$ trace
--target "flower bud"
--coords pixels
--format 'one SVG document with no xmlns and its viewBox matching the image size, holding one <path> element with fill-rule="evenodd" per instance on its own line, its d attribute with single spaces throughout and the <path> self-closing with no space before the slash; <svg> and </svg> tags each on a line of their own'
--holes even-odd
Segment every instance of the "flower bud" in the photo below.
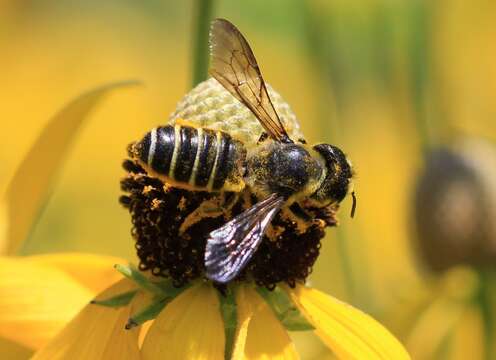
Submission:
<svg viewBox="0 0 496 360">
<path fill-rule="evenodd" d="M 496 147 L 491 143 L 480 140 L 471 139 L 460 141 L 451 146 L 434 149 L 427 156 L 426 163 L 417 183 L 414 202 L 416 241 L 420 255 L 425 264 L 435 271 L 443 271 L 451 267 L 462 264 L 481 266 L 494 264 L 496 260 Z"/>
</svg>

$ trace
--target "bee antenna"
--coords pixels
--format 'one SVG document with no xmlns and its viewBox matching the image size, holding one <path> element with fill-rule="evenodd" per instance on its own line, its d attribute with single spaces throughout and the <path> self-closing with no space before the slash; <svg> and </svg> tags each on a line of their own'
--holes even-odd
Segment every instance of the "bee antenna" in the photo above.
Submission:
<svg viewBox="0 0 496 360">
<path fill-rule="evenodd" d="M 352 206 L 350 216 L 352 218 L 354 217 L 356 209 L 357 199 L 354 191 L 351 193 L 352 197 Z"/>
</svg>

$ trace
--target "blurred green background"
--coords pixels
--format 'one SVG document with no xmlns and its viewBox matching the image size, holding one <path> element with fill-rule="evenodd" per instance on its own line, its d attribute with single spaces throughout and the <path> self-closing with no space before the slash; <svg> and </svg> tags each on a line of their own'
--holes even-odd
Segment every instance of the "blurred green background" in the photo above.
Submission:
<svg viewBox="0 0 496 360">
<path fill-rule="evenodd" d="M 433 275 L 425 269 L 421 257 L 417 256 L 413 226 L 415 185 L 430 148 L 461 136 L 479 136 L 496 141 L 496 2 L 488 0 L 428 0 L 236 1 L 215 1 L 213 16 L 227 18 L 240 28 L 253 47 L 266 80 L 280 92 L 296 113 L 309 142 L 332 142 L 343 149 L 356 167 L 355 188 L 358 199 L 357 217 L 349 219 L 350 198 L 342 202 L 341 228 L 329 230 L 311 280 L 312 284 L 373 314 L 389 326 L 405 342 L 416 358 L 464 358 L 462 354 L 491 358 L 483 348 L 487 318 L 471 307 L 459 323 L 472 330 L 460 335 L 447 315 L 427 316 L 438 299 L 466 296 L 453 293 L 478 281 L 470 269 Z M 118 203 L 120 178 L 125 174 L 120 166 L 128 145 L 157 124 L 163 124 L 179 99 L 191 88 L 193 19 L 196 2 L 156 0 L 130 1 L 59 0 L 55 1 L 0 0 L 0 68 L 1 80 L 0 183 L 5 183 L 50 116 L 73 97 L 99 84 L 129 78 L 142 80 L 146 86 L 114 94 L 86 123 L 68 158 L 54 194 L 22 254 L 68 251 L 81 251 L 121 256 L 134 261 L 129 215 Z M 430 336 L 415 328 L 420 321 L 428 322 L 424 328 L 434 332 L 440 323 L 456 330 L 445 331 L 431 353 L 423 351 Z M 298 340 L 308 357 L 322 357 L 320 345 L 313 339 Z"/>
</svg>

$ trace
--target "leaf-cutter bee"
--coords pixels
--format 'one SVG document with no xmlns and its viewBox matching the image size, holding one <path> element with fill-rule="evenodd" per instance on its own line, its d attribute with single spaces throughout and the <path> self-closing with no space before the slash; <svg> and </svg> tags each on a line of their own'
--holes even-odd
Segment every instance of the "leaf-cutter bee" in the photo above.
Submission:
<svg viewBox="0 0 496 360">
<path fill-rule="evenodd" d="M 168 185 L 192 191 L 204 191 L 238 195 L 247 191 L 255 196 L 258 201 L 243 212 L 209 234 L 206 245 L 204 262 L 208 278 L 219 283 L 226 283 L 235 278 L 248 263 L 256 251 L 276 213 L 285 211 L 297 221 L 310 218 L 305 212 L 304 207 L 326 207 L 341 202 L 347 194 L 351 185 L 352 171 L 351 165 L 342 151 L 335 146 L 328 144 L 307 145 L 299 130 L 297 120 L 280 117 L 274 106 L 254 55 L 246 39 L 232 23 L 223 19 L 217 19 L 212 22 L 210 34 L 211 62 L 210 73 L 214 78 L 206 81 L 217 81 L 227 91 L 226 96 L 234 97 L 254 114 L 253 121 L 238 122 L 235 113 L 220 124 L 201 116 L 190 116 L 187 103 L 180 105 L 168 124 L 151 130 L 142 140 L 134 144 L 131 151 L 133 157 L 150 175 L 158 178 Z M 355 207 L 355 198 L 353 194 L 352 215 Z"/>
</svg>

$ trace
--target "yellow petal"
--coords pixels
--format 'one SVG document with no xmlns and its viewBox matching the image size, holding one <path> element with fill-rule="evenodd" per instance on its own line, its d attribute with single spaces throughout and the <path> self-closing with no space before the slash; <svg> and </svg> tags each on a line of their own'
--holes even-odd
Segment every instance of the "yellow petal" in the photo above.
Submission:
<svg viewBox="0 0 496 360">
<path fill-rule="evenodd" d="M 238 289 L 236 296 L 237 318 L 237 324 L 236 337 L 234 343 L 234 347 L 231 360 L 243 360 L 248 332 L 249 325 L 253 316 L 254 308 L 250 302 L 248 301 L 245 288 L 243 286 Z"/>
<path fill-rule="evenodd" d="M 92 299 L 93 293 L 76 282 L 64 272 L 47 265 L 29 263 L 29 259 L 19 258 L 5 258 L 0 258 L 0 336 L 28 347 L 36 349 L 43 345 L 49 340 L 78 313 L 78 311 Z"/>
<path fill-rule="evenodd" d="M 175 359 L 216 360 L 224 358 L 225 337 L 223 320 L 219 308 L 219 300 L 215 289 L 208 285 L 198 285 L 185 291 L 168 304 L 155 320 L 146 335 L 142 348 L 142 359 L 146 360 L 167 359 Z"/>
<path fill-rule="evenodd" d="M 7 240 L 8 218 L 6 202 L 0 201 L 0 254 L 2 253 L 2 249 L 6 249 Z"/>
<path fill-rule="evenodd" d="M 347 304 L 331 297 L 317 290 L 302 286 L 298 286 L 294 289 L 285 288 L 299 309 L 316 328 L 316 333 L 335 353 L 339 358 L 348 359 L 391 359 L 398 360 L 411 358 L 399 341 L 380 324 L 369 316 Z"/>
<path fill-rule="evenodd" d="M 78 282 L 92 291 L 95 295 L 118 281 L 123 276 L 114 269 L 114 264 L 120 264 L 127 263 L 127 260 L 122 259 L 115 257 L 92 254 L 76 253 L 60 253 L 56 254 L 52 254 L 29 256 L 28 258 L 32 263 L 48 265 L 55 267 L 71 276 Z"/>
<path fill-rule="evenodd" d="M 138 345 L 139 327 L 131 330 L 125 330 L 125 325 L 131 313 L 131 305 L 118 308 L 111 308 L 98 305 L 88 304 L 50 343 L 41 349 L 34 355 L 33 360 L 55 360 L 59 359 L 84 360 L 90 359 L 95 360 L 140 360 Z M 96 299 L 105 299 L 132 289 L 136 286 L 127 279 L 123 279 L 99 295 Z"/>
<path fill-rule="evenodd" d="M 272 310 L 260 296 L 256 292 L 252 287 L 244 286 L 239 288 L 236 298 L 238 317 L 238 328 L 236 341 L 232 359 L 237 360 L 245 359 L 250 360 L 278 359 L 299 359 L 297 352 L 287 332 L 275 315 Z"/>
<path fill-rule="evenodd" d="M 0 253 L 13 254 L 19 249 L 22 243 L 29 234 L 43 204 L 49 196 L 54 178 L 61 165 L 80 126 L 100 100 L 112 90 L 136 83 L 130 82 L 121 82 L 100 87 L 80 96 L 68 104 L 50 120 L 17 169 L 8 186 L 3 199 L 1 202 L 5 202 L 9 222 L 6 238 L 0 240 Z"/>
<path fill-rule="evenodd" d="M 23 346 L 19 344 L 0 337 L 0 359 L 17 360 L 22 360 L 29 359 L 33 354 L 33 350 Z"/>
<path fill-rule="evenodd" d="M 484 339 L 486 335 L 483 330 L 484 328 L 483 322 L 484 320 L 479 309 L 474 306 L 468 308 L 462 316 L 455 328 L 450 342 L 452 347 L 450 350 L 451 360 L 462 360 L 466 359 L 477 360 L 481 360 L 487 358 L 484 347 Z"/>
<path fill-rule="evenodd" d="M 432 302 L 423 313 L 419 315 L 405 343 L 414 358 L 425 359 L 435 358 L 436 354 L 440 348 L 453 331 L 456 325 L 459 321 L 467 305 L 462 302 L 454 301 L 444 295 Z"/>
</svg>

